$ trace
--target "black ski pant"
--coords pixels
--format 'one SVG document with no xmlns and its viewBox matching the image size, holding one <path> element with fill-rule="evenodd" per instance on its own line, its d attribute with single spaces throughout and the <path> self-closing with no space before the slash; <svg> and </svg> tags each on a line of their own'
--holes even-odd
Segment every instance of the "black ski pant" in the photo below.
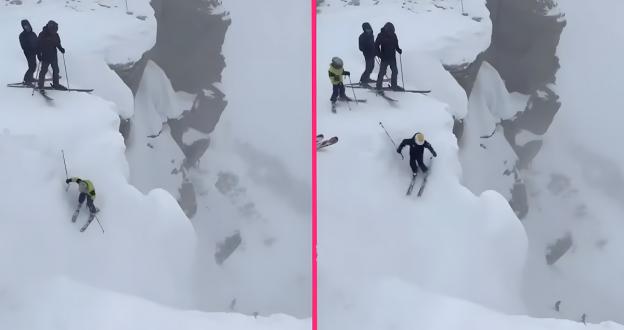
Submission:
<svg viewBox="0 0 624 330">
<path fill-rule="evenodd" d="M 40 89 L 44 87 L 44 83 L 46 74 L 47 74 L 48 68 L 50 66 L 52 67 L 53 75 L 53 85 L 55 86 L 59 84 L 59 71 L 58 60 L 57 58 L 53 58 L 53 59 L 41 61 L 41 66 L 39 75 L 38 79 L 38 86 Z"/>
<path fill-rule="evenodd" d="M 412 171 L 415 175 L 418 171 L 419 167 L 423 172 L 427 172 L 428 171 L 428 167 L 424 164 L 422 157 L 420 158 L 410 156 L 410 166 L 412 170 Z"/>
<path fill-rule="evenodd" d="M 360 81 L 362 83 L 368 83 L 371 79 L 370 80 L 370 75 L 374 68 L 375 58 L 374 54 L 373 56 L 366 56 L 365 54 L 365 70 L 361 76 Z"/>
<path fill-rule="evenodd" d="M 35 81 L 34 76 L 34 74 L 37 68 L 37 63 L 36 54 L 25 54 L 28 64 L 28 69 L 24 75 L 23 80 L 23 82 L 30 83 Z"/>
<path fill-rule="evenodd" d="M 345 98 L 346 98 L 344 83 L 339 83 L 334 85 L 333 86 L 333 91 L 332 95 L 330 99 L 333 103 L 334 102 L 336 101 L 338 97 Z"/>
<path fill-rule="evenodd" d="M 388 67 L 389 66 L 392 71 L 391 78 L 391 87 L 397 87 L 398 69 L 397 71 L 396 57 L 391 59 L 381 60 L 378 77 L 377 80 L 376 87 L 379 91 L 382 87 L 382 83 Z"/>
<path fill-rule="evenodd" d="M 86 198 L 87 203 L 87 207 L 88 207 L 91 213 L 96 213 L 96 207 L 94 206 L 93 199 L 89 194 L 85 193 L 80 193 L 79 198 L 79 206 L 78 208 L 82 207 L 82 205 Z"/>
</svg>

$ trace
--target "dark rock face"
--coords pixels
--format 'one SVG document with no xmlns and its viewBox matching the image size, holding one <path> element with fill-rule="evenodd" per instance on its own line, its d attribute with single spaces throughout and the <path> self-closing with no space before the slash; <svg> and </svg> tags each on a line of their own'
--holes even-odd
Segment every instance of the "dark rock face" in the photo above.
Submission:
<svg viewBox="0 0 624 330">
<path fill-rule="evenodd" d="M 513 119 L 503 123 L 504 135 L 518 156 L 517 168 L 526 168 L 538 153 L 541 147 L 541 141 L 534 140 L 521 147 L 514 142 L 517 134 L 524 129 L 540 136 L 547 131 L 561 105 L 559 98 L 548 85 L 555 83 L 555 75 L 559 67 L 559 61 L 556 55 L 556 49 L 566 21 L 559 15 L 548 15 L 549 10 L 556 6 L 551 0 L 525 1 L 501 0 L 488 0 L 487 5 L 493 25 L 492 40 L 491 45 L 484 55 L 484 59 L 494 66 L 501 76 L 510 92 L 519 92 L 530 96 L 526 110 Z M 527 203 L 526 189 L 520 177 L 513 189 L 511 205 L 516 213 L 522 218 L 526 215 L 530 206 Z"/>
<path fill-rule="evenodd" d="M 152 0 L 151 4 L 154 9 L 158 26 L 156 44 L 150 51 L 146 52 L 138 62 L 125 65 L 118 65 L 113 68 L 136 95 L 147 61 L 151 60 L 161 67 L 171 82 L 174 90 L 186 92 L 197 96 L 191 109 L 187 109 L 180 118 L 172 119 L 167 122 L 171 130 L 172 137 L 185 155 L 182 172 L 195 166 L 210 144 L 208 137 L 187 144 L 183 143 L 182 136 L 190 128 L 206 134 L 212 132 L 226 106 L 225 95 L 212 85 L 221 80 L 221 74 L 226 65 L 221 52 L 227 30 L 231 22 L 225 14 L 212 14 L 213 8 L 220 5 L 220 0 Z M 178 201 L 189 218 L 196 213 L 196 197 L 192 182 L 185 180 L 184 186 L 180 188 L 182 198 Z M 132 119 L 124 119 L 120 128 L 123 136 L 128 138 Z"/>
<path fill-rule="evenodd" d="M 221 72 L 226 65 L 221 50 L 230 21 L 224 18 L 223 14 L 215 15 L 211 13 L 213 7 L 219 5 L 219 1 L 189 0 L 152 0 L 151 4 L 154 9 L 158 25 L 156 45 L 147 55 L 162 68 L 170 79 L 175 90 L 182 90 L 191 93 L 196 93 L 221 80 Z"/>
<path fill-rule="evenodd" d="M 485 59 L 497 69 L 510 92 L 516 91 L 521 93 L 530 95 L 542 88 L 547 84 L 555 82 L 555 74 L 559 67 L 558 59 L 555 55 L 560 36 L 565 24 L 559 15 L 550 16 L 546 13 L 555 5 L 550 1 L 539 1 L 488 0 L 487 4 L 493 26 L 491 47 L 486 51 Z"/>
<path fill-rule="evenodd" d="M 550 85 L 555 83 L 555 75 L 559 67 L 559 61 L 556 55 L 556 49 L 562 32 L 566 24 L 562 16 L 549 14 L 550 10 L 557 7 L 553 0 L 488 0 L 486 5 L 489 10 L 493 29 L 490 47 L 472 63 L 461 67 L 446 67 L 469 95 L 482 62 L 487 61 L 497 70 L 504 81 L 509 92 L 518 92 L 530 96 L 527 108 L 512 120 L 507 120 L 502 123 L 505 137 L 520 159 L 515 166 L 516 182 L 512 190 L 512 198 L 510 204 L 520 219 L 528 213 L 526 190 L 518 169 L 526 168 L 539 152 L 542 144 L 539 140 L 531 141 L 525 145 L 516 145 L 515 136 L 523 130 L 542 136 L 548 129 L 561 105 L 558 95 L 552 90 Z M 458 121 L 454 130 L 458 138 L 461 139 L 462 123 Z"/>
</svg>

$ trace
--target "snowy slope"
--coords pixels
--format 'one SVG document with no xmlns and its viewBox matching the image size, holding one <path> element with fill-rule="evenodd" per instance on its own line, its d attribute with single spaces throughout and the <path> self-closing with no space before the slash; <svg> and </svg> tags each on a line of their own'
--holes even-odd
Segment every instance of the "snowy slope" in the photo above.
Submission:
<svg viewBox="0 0 624 330">
<path fill-rule="evenodd" d="M 153 189 L 142 193 L 128 183 L 130 174 L 124 151 L 124 141 L 118 130 L 121 116 L 128 117 L 134 113 L 132 93 L 107 65 L 136 61 L 154 43 L 155 23 L 149 1 L 132 1 L 131 16 L 114 1 L 44 2 L 26 1 L 21 5 L 3 4 L 0 13 L 1 43 L 8 46 L 0 57 L 4 64 L 0 69 L 0 79 L 4 84 L 20 81 L 26 65 L 17 38 L 21 28 L 18 21 L 27 16 L 37 32 L 51 17 L 57 21 L 64 46 L 71 87 L 93 87 L 97 90 L 92 94 L 49 91 L 54 101 L 48 102 L 28 89 L 0 88 L 0 149 L 7 160 L 0 165 L 2 193 L 0 212 L 0 329 L 48 329 L 52 327 L 67 329 L 135 329 L 139 328 L 162 329 L 180 328 L 189 329 L 300 329 L 309 327 L 309 320 L 297 320 L 289 316 L 262 318 L 232 314 L 213 314 L 185 311 L 195 309 L 197 297 L 193 287 L 197 246 L 196 233 L 174 198 L 163 189 Z M 87 212 L 84 208 L 76 225 L 69 220 L 77 202 L 78 193 L 74 184 L 66 193 L 65 176 L 61 149 L 66 155 L 69 174 L 93 180 L 98 195 L 94 203 L 102 209 L 98 215 L 105 232 L 94 221 L 84 234 L 77 231 L 86 220 Z M 148 91 L 166 91 L 168 86 L 157 82 L 143 87 Z M 144 132 L 158 128 L 157 121 L 148 121 L 150 113 L 145 113 Z M 161 117 L 172 114 L 161 112 L 163 104 L 152 104 L 152 110 Z M 149 72 L 158 79 L 158 68 L 150 68 Z"/>
<path fill-rule="evenodd" d="M 460 14 L 455 1 L 436 1 L 420 3 L 393 1 L 359 1 L 356 7 L 340 1 L 324 1 L 319 10 L 318 88 L 319 92 L 318 131 L 326 136 L 336 135 L 341 139 L 337 144 L 318 152 L 319 204 L 319 328 L 364 329 L 568 329 L 585 328 L 582 324 L 568 321 L 535 319 L 500 313 L 527 314 L 523 292 L 525 265 L 528 249 L 525 230 L 503 196 L 488 189 L 476 196 L 462 186 L 463 174 L 457 142 L 452 132 L 453 118 L 465 118 L 469 135 L 476 141 L 483 132 L 490 134 L 499 120 L 509 118 L 521 109 L 523 97 L 506 93 L 497 74 L 485 65 L 474 88 L 484 97 L 469 105 L 464 92 L 441 64 L 457 65 L 472 61 L 488 45 L 490 28 L 484 1 L 463 1 L 473 12 L 467 17 Z M 402 50 L 406 87 L 416 89 L 432 88 L 430 96 L 412 94 L 386 93 L 399 100 L 393 104 L 362 89 L 354 90 L 359 98 L 366 98 L 368 102 L 360 105 L 339 103 L 337 114 L 331 114 L 329 106 L 330 87 L 326 72 L 331 56 L 341 56 L 353 78 L 360 75 L 363 65 L 356 41 L 363 21 L 370 21 L 376 33 L 386 20 L 394 22 Z M 397 154 L 378 122 L 383 123 L 397 143 L 417 131 L 422 131 L 438 153 L 422 197 L 405 197 L 410 175 L 409 164 Z M 614 324 L 603 324 L 593 328 L 621 328 Z M 466 113 L 470 107 L 481 107 L 480 113 Z M 500 140 L 499 150 L 513 156 Z M 498 84 L 499 90 L 488 91 L 489 83 Z M 470 19 L 472 15 L 484 18 L 480 23 Z M 468 45 L 462 42 L 467 38 L 474 40 Z"/>
</svg>

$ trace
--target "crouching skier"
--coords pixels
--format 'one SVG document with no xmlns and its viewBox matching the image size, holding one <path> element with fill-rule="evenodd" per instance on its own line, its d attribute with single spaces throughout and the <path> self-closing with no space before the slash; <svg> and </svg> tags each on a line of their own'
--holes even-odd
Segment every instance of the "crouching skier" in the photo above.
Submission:
<svg viewBox="0 0 624 330">
<path fill-rule="evenodd" d="M 89 180 L 85 180 L 77 177 L 73 177 L 64 181 L 68 184 L 74 182 L 78 184 L 80 194 L 78 200 L 79 204 L 72 217 L 72 222 L 76 222 L 80 209 L 86 198 L 88 208 L 90 211 L 90 215 L 86 224 L 82 227 L 80 231 L 84 232 L 93 220 L 96 214 L 100 210 L 93 204 L 96 194 L 93 183 Z"/>
<path fill-rule="evenodd" d="M 423 159 L 424 150 L 425 148 L 429 149 L 433 156 L 437 158 L 437 154 L 429 142 L 425 140 L 424 134 L 417 132 L 412 138 L 404 139 L 401 143 L 397 149 L 397 153 L 401 154 L 402 149 L 406 146 L 409 146 L 410 152 L 410 166 L 413 173 L 413 177 L 416 177 L 419 167 L 425 174 L 428 170 L 428 167 L 424 164 Z"/>
</svg>

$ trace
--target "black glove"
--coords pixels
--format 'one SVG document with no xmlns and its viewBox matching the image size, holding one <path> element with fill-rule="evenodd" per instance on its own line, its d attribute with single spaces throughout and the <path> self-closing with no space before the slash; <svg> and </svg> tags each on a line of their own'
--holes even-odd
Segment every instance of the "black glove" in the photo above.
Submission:
<svg viewBox="0 0 624 330">
<path fill-rule="evenodd" d="M 397 51 L 399 54 L 402 54 L 402 49 L 398 48 Z"/>
<path fill-rule="evenodd" d="M 437 157 L 437 153 L 435 152 L 433 152 L 433 156 L 436 157 Z"/>
<path fill-rule="evenodd" d="M 40 61 L 38 62 L 42 62 L 41 54 L 37 54 L 37 59 Z"/>
<path fill-rule="evenodd" d="M 62 54 L 66 53 L 65 52 L 65 49 L 63 47 L 59 47 L 61 48 L 59 49 Z"/>
<path fill-rule="evenodd" d="M 396 152 L 400 154 L 401 154 L 401 150 L 397 149 Z"/>
<path fill-rule="evenodd" d="M 344 70 L 343 75 L 350 76 L 350 72 L 349 71 L 345 71 Z"/>
<path fill-rule="evenodd" d="M 67 179 L 65 180 L 66 184 L 69 184 L 71 181 L 71 179 Z"/>
</svg>

